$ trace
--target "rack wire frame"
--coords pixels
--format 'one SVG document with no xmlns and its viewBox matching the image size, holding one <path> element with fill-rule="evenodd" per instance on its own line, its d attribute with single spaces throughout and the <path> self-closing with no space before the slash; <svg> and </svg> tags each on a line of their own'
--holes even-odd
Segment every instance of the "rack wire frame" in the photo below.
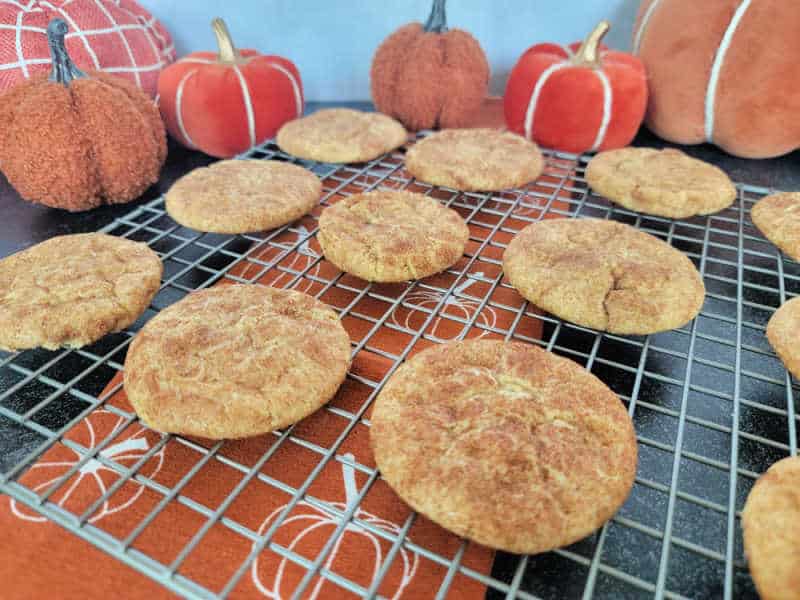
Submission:
<svg viewBox="0 0 800 600">
<path fill-rule="evenodd" d="M 384 377 L 373 379 L 352 373 L 347 376 L 370 390 L 368 400 L 355 412 L 329 405 L 323 408 L 348 422 L 333 444 L 326 448 L 294 435 L 294 426 L 274 433 L 278 441 L 251 467 L 224 455 L 224 441 L 207 448 L 181 436 L 165 435 L 130 467 L 101 453 L 116 439 L 113 435 L 89 449 L 65 437 L 66 433 L 99 406 L 125 419 L 122 432 L 137 416 L 107 403 L 121 383 L 102 394 L 80 390 L 82 382 L 122 370 L 126 348 L 141 322 L 97 348 L 0 354 L 0 429 L 15 430 L 21 449 L 0 462 L 0 490 L 177 593 L 190 598 L 226 598 L 264 547 L 307 570 L 293 597 L 303 597 L 313 577 L 321 577 L 363 598 L 377 597 L 381 581 L 402 548 L 446 567 L 446 574 L 431 596 L 445 598 L 457 574 L 483 582 L 490 598 L 605 597 L 756 597 L 744 560 L 739 519 L 745 497 L 757 477 L 779 458 L 797 454 L 798 405 L 795 386 L 764 338 L 765 323 L 778 306 L 800 292 L 800 265 L 781 255 L 749 222 L 751 204 L 772 190 L 741 184 L 733 207 L 714 215 L 677 221 L 627 211 L 590 192 L 583 176 L 588 157 L 545 151 L 546 173 L 533 185 L 500 193 L 465 193 L 416 182 L 403 168 L 404 148 L 362 165 L 332 165 L 299 160 L 282 153 L 270 140 L 241 158 L 284 160 L 304 165 L 324 181 L 323 207 L 348 194 L 384 188 L 410 189 L 431 195 L 463 214 L 472 229 L 466 260 L 448 271 L 448 285 L 424 280 L 408 282 L 395 295 L 386 295 L 378 286 L 313 269 L 325 259 L 312 252 L 303 267 L 287 266 L 282 259 L 307 247 L 317 229 L 293 224 L 262 234 L 231 236 L 198 233 L 178 226 L 165 213 L 163 197 L 137 208 L 102 230 L 108 233 L 147 242 L 170 265 L 148 317 L 160 308 L 162 294 L 169 304 L 186 294 L 224 280 L 251 284 L 271 271 L 281 271 L 283 288 L 313 281 L 318 298 L 334 287 L 353 295 L 348 305 L 334 307 L 340 315 L 364 321 L 369 333 L 352 342 L 353 357 L 366 350 L 392 362 Z M 575 545 L 536 557 L 498 554 L 489 576 L 462 564 L 467 540 L 452 557 L 439 555 L 407 538 L 417 516 L 413 512 L 395 535 L 358 518 L 355 511 L 380 474 L 341 451 L 342 444 L 357 424 L 370 425 L 364 414 L 381 387 L 419 341 L 442 342 L 429 328 L 439 318 L 461 325 L 459 337 L 487 333 L 535 344 L 579 362 L 609 384 L 625 403 L 636 425 L 640 459 L 634 490 L 623 509 L 595 534 Z M 515 306 L 496 300 L 493 291 L 512 288 L 503 277 L 500 256 L 508 238 L 528 223 L 551 217 L 594 217 L 623 221 L 660 238 L 685 252 L 698 266 L 708 291 L 700 316 L 683 328 L 662 334 L 624 337 L 583 328 L 539 312 L 524 301 Z M 251 540 L 253 549 L 222 589 L 208 589 L 178 572 L 182 563 L 211 527 L 221 525 Z M 325 567 L 325 558 L 349 522 L 390 542 L 392 547 L 368 589 Z M 179 503 L 207 520 L 170 565 L 159 563 L 131 545 L 169 503 Z M 160 503 L 125 539 L 116 539 L 88 521 L 94 509 L 128 481 L 160 495 Z M 282 519 L 301 500 L 334 517 L 338 527 L 313 561 L 271 539 Z M 225 511 L 253 478 L 292 497 L 288 507 L 263 535 L 227 516 Z M 50 500 L 71 474 L 92 459 L 119 474 L 119 481 L 82 514 L 73 514 Z M 310 495 L 309 488 L 327 463 L 347 464 L 368 477 L 355 502 L 342 509 Z M 214 511 L 182 493 L 184 487 L 213 459 L 242 473 L 240 482 Z M 195 450 L 201 458 L 176 485 L 168 488 L 138 470 L 172 439 Z M 303 484 L 295 488 L 262 473 L 261 468 L 282 444 L 295 443 L 318 455 L 318 463 Z M 83 457 L 71 470 L 44 491 L 33 490 L 18 480 L 45 451 L 59 442 Z M 373 342 L 382 330 L 406 335 L 409 341 L 400 353 L 387 352 Z M 392 321 L 389 316 L 400 306 L 423 314 L 419 327 Z M 52 374 L 61 363 L 79 357 L 86 367 L 64 379 Z M 379 316 L 360 313 L 357 306 L 364 297 L 385 302 L 386 310 Z M 469 301 L 475 310 L 463 317 L 444 310 L 451 298 Z M 510 325 L 504 326 L 478 318 L 486 308 L 509 314 Z M 519 324 L 525 319 L 541 323 L 541 337 L 526 336 Z M 21 407 L 14 399 L 32 385 L 40 392 Z M 410 301 L 416 291 L 436 300 L 425 307 Z M 277 252 L 267 260 L 259 258 L 266 247 Z M 60 415 L 55 421 L 39 418 L 43 413 Z M 234 272 L 247 263 L 246 277 Z"/>
</svg>

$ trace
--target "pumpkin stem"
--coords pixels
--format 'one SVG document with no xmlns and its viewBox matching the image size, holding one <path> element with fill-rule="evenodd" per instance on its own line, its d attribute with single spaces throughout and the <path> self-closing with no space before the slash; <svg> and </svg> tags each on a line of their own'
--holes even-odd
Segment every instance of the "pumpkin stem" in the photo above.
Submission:
<svg viewBox="0 0 800 600">
<path fill-rule="evenodd" d="M 85 73 L 78 69 L 69 56 L 65 47 L 65 36 L 68 30 L 68 24 L 62 19 L 56 18 L 50 21 L 47 30 L 48 43 L 51 55 L 52 63 L 52 69 L 49 77 L 49 81 L 63 84 L 67 87 L 72 80 L 87 77 Z"/>
<path fill-rule="evenodd" d="M 583 42 L 573 59 L 573 63 L 591 66 L 599 65 L 599 46 L 603 37 L 607 34 L 610 29 L 610 23 L 603 19 L 595 28 Z"/>
<path fill-rule="evenodd" d="M 423 27 L 424 32 L 444 33 L 448 31 L 446 23 L 445 0 L 433 0 L 431 12 Z"/>
<path fill-rule="evenodd" d="M 228 29 L 223 19 L 217 17 L 212 20 L 211 25 L 215 35 L 219 50 L 218 57 L 219 61 L 225 63 L 236 63 L 240 61 L 240 56 L 234 44 Z"/>
</svg>

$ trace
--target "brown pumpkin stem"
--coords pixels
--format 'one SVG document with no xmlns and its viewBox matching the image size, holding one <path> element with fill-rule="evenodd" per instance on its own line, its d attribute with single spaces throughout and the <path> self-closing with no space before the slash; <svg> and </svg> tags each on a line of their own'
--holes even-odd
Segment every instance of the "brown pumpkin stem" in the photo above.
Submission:
<svg viewBox="0 0 800 600">
<path fill-rule="evenodd" d="M 575 55 L 572 60 L 573 63 L 588 66 L 598 66 L 600 63 L 599 50 L 599 46 L 603 38 L 610 29 L 610 23 L 603 19 L 595 28 L 584 41 Z"/>
<path fill-rule="evenodd" d="M 424 32 L 444 33 L 448 31 L 446 21 L 445 0 L 433 0 L 431 12 L 423 27 Z"/>
<path fill-rule="evenodd" d="M 72 80 L 87 77 L 86 73 L 77 68 L 67 53 L 65 45 L 65 36 L 68 30 L 68 24 L 62 19 L 56 18 L 50 21 L 47 30 L 48 43 L 52 61 L 52 69 L 48 80 L 68 86 Z"/>
<path fill-rule="evenodd" d="M 219 50 L 218 57 L 219 61 L 225 63 L 236 63 L 241 62 L 241 57 L 233 42 L 231 35 L 223 19 L 217 17 L 212 20 L 211 25 L 215 35 Z"/>
</svg>

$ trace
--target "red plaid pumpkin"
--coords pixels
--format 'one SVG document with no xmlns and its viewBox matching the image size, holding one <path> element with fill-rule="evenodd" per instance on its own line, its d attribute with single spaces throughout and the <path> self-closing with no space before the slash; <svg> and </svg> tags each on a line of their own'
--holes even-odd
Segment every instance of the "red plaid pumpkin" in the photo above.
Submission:
<svg viewBox="0 0 800 600">
<path fill-rule="evenodd" d="M 80 68 L 106 71 L 130 80 L 152 96 L 156 93 L 158 77 L 162 68 L 174 60 L 175 52 L 170 34 L 151 14 L 133 0 L 0 0 L 0 92 L 33 74 L 49 72 L 51 63 L 46 32 L 48 24 L 55 17 L 63 18 L 71 28 L 66 40 L 67 51 Z"/>
</svg>

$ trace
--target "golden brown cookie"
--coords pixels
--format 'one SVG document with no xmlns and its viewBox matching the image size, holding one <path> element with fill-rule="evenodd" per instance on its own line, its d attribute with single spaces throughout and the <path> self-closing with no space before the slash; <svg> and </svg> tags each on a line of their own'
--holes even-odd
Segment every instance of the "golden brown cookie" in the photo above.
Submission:
<svg viewBox="0 0 800 600">
<path fill-rule="evenodd" d="M 503 264 L 507 278 L 520 294 L 537 306 L 563 319 L 584 326 L 621 334 L 645 334 L 674 329 L 687 323 L 698 314 L 704 301 L 705 290 L 701 276 L 691 261 L 679 251 L 655 237 L 618 222 L 595 219 L 558 219 L 533 223 L 518 233 L 505 250 Z"/>
<path fill-rule="evenodd" d="M 319 202 L 322 186 L 317 176 L 302 167 L 281 161 L 259 160 L 227 160 L 214 163 L 207 167 L 197 168 L 182 177 L 170 188 L 165 197 L 166 210 L 173 219 L 180 224 L 200 231 L 231 234 L 261 231 L 287 224 L 310 212 Z"/>
<path fill-rule="evenodd" d="M 585 175 L 587 182 L 596 193 L 605 197 L 628 209 L 648 214 L 672 218 L 679 218 L 716 213 L 730 206 L 736 198 L 736 188 L 726 174 L 717 167 L 693 158 L 676 149 L 624 148 L 598 153 L 588 164 Z"/>
<path fill-rule="evenodd" d="M 109 333 L 121 330 L 134 322 L 145 310 L 159 288 L 163 268 L 159 256 L 145 244 L 101 233 L 89 233 L 54 237 L 0 261 L 0 348 L 11 351 L 39 347 L 54 349 L 61 347 L 78 348 L 89 344 Z"/>
<path fill-rule="evenodd" d="M 351 359 L 349 337 L 334 311 L 318 300 L 300 292 L 254 285 L 224 285 L 190 294 L 161 312 L 146 324 L 131 344 L 125 363 L 124 380 L 127 396 L 140 418 L 149 426 L 160 431 L 195 435 L 213 439 L 238 438 L 265 433 L 291 424 L 310 414 L 330 400 L 344 379 Z"/>
<path fill-rule="evenodd" d="M 486 546 L 516 553 L 535 554 L 572 543 L 594 532 L 618 510 L 630 492 L 636 471 L 637 449 L 633 424 L 620 400 L 599 379 L 575 363 L 528 344 L 490 340 L 471 340 L 440 345 L 424 350 L 402 365 L 379 394 L 371 418 L 370 439 L 382 477 L 411 507 L 447 529 Z"/>
<path fill-rule="evenodd" d="M 466 191 L 489 191 L 520 187 L 538 178 L 544 168 L 544 159 L 537 145 L 514 133 L 485 128 L 470 129 L 450 129 L 435 133 L 415 143 L 406 153 L 406 169 L 418 180 L 435 185 Z"/>
<path fill-rule="evenodd" d="M 339 163 L 354 163 L 372 160 L 402 145 L 407 141 L 408 133 L 400 123 L 382 113 L 357 111 L 351 109 L 338 108 L 321 110 L 310 115 L 286 123 L 277 133 L 276 142 L 282 151 L 300 158 L 322 162 Z"/>
<path fill-rule="evenodd" d="M 797 378 L 800 378 L 800 345 L 798 341 L 800 337 L 800 297 L 796 297 L 782 304 L 774 313 L 767 324 L 766 333 L 769 342 L 789 372 Z"/>
<path fill-rule="evenodd" d="M 457 212 L 443 206 L 434 199 L 420 194 L 403 191 L 375 191 L 351 196 L 324 210 L 320 218 L 317 237 L 326 259 L 342 270 L 369 281 L 396 282 L 422 278 L 444 270 L 458 261 L 463 254 L 469 235 L 469 228 Z"/>
<path fill-rule="evenodd" d="M 796 456 L 782 459 L 771 466 L 766 473 L 759 478 L 748 496 L 742 515 L 742 523 L 744 538 L 744 547 L 751 575 L 762 600 L 797 600 L 800 596 L 800 457 Z"/>
<path fill-rule="evenodd" d="M 792 193 L 778 193 L 763 198 L 754 205 L 751 211 L 751 218 L 753 222 L 764 235 L 768 239 L 787 255 L 796 261 L 800 260 L 800 192 Z"/>
</svg>

